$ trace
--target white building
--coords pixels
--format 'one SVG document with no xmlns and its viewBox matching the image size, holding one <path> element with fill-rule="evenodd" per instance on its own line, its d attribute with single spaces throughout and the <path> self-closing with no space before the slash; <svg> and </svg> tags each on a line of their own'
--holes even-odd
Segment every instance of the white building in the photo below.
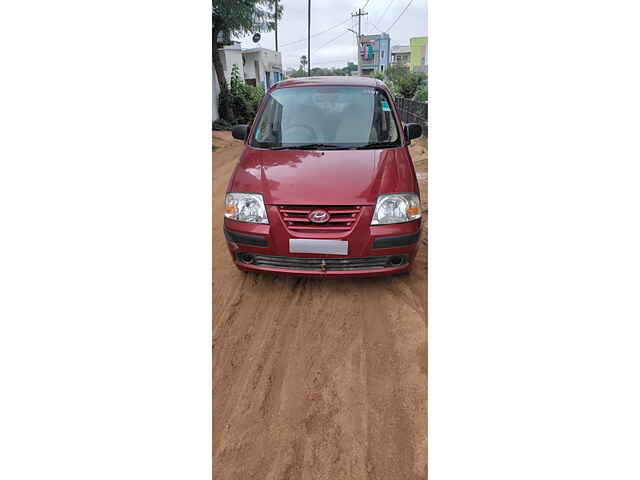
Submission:
<svg viewBox="0 0 640 480">
<path fill-rule="evenodd" d="M 240 77 L 248 84 L 255 86 L 261 86 L 266 90 L 277 82 L 283 79 L 283 74 L 281 56 L 279 52 L 263 48 L 257 48 L 242 50 L 240 42 L 234 42 L 218 49 L 219 54 L 227 84 L 230 88 L 231 75 L 233 66 L 237 64 Z M 218 120 L 219 116 L 218 104 L 220 91 L 215 68 L 213 68 L 213 90 L 212 121 Z"/>
<path fill-rule="evenodd" d="M 230 86 L 231 75 L 234 64 L 238 66 L 240 78 L 244 79 L 243 60 L 240 42 L 234 42 L 230 45 L 226 45 L 218 49 L 219 56 L 222 64 L 225 78 L 228 86 Z M 213 66 L 213 98 L 212 121 L 219 119 L 218 104 L 220 91 L 215 68 Z"/>
<path fill-rule="evenodd" d="M 218 49 L 219 54 L 223 67 L 227 84 L 230 84 L 231 75 L 233 64 L 238 66 L 240 78 L 244 80 L 243 57 L 240 42 L 233 42 L 233 45 L 226 45 L 222 48 Z"/>
<path fill-rule="evenodd" d="M 408 67 L 410 66 L 411 49 L 409 45 L 403 46 L 397 45 L 392 47 L 391 52 L 391 60 L 392 64 L 397 65 Z"/>
<path fill-rule="evenodd" d="M 212 121 L 215 121 L 219 119 L 218 104 L 219 99 L 218 99 L 220 91 L 216 73 L 214 66 L 213 71 L 213 90 L 212 103 L 213 101 L 212 110 Z"/>
<path fill-rule="evenodd" d="M 259 47 L 245 50 L 242 51 L 244 75 L 245 83 L 255 86 L 261 86 L 266 90 L 277 82 L 283 79 L 283 74 L 281 53 L 268 49 Z"/>
</svg>

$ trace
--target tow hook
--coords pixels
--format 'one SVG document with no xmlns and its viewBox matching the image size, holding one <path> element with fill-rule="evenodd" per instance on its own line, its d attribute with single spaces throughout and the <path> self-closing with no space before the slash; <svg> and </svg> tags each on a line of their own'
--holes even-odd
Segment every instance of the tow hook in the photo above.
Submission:
<svg viewBox="0 0 640 480">
<path fill-rule="evenodd" d="M 322 259 L 321 264 L 321 269 L 325 274 L 326 272 L 326 263 L 324 259 Z"/>
</svg>

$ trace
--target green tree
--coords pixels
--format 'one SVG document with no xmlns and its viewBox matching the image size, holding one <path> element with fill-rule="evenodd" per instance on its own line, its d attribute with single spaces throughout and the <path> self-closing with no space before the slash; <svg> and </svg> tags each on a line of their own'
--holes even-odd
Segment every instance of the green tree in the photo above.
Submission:
<svg viewBox="0 0 640 480">
<path fill-rule="evenodd" d="M 255 87 L 246 83 L 241 77 L 238 65 L 234 64 L 232 70 L 230 81 L 230 89 L 227 95 L 221 97 L 221 109 L 223 105 L 233 111 L 235 119 L 238 123 L 248 124 L 253 121 L 259 105 L 265 93 L 263 87 Z"/>
<path fill-rule="evenodd" d="M 276 0 L 213 0 L 212 21 L 213 49 L 213 62 L 220 89 L 221 107 L 221 117 L 229 121 L 234 121 L 231 105 L 227 98 L 230 94 L 224 74 L 224 71 L 218 50 L 218 33 L 226 37 L 273 30 L 277 19 L 281 18 L 283 9 L 280 1 L 277 6 L 279 11 L 275 12 Z"/>
<path fill-rule="evenodd" d="M 405 98 L 412 99 L 418 89 L 423 83 L 427 77 L 423 73 L 419 72 L 410 72 L 400 77 L 396 84 L 399 95 Z"/>
<path fill-rule="evenodd" d="M 288 72 L 289 77 L 295 78 L 306 77 L 307 75 L 307 70 L 306 66 L 308 62 L 307 63 L 307 59 L 306 55 L 302 55 L 300 59 L 300 64 L 298 68 L 298 69 L 291 71 Z"/>
<path fill-rule="evenodd" d="M 358 70 L 358 66 L 352 62 L 348 62 L 347 66 L 342 68 L 342 71 L 345 73 L 343 74 L 349 76 L 352 74 L 350 73 Z"/>
<path fill-rule="evenodd" d="M 345 67 L 328 67 L 330 68 L 315 67 L 311 68 L 310 73 L 313 76 L 349 76 L 351 71 L 357 70 L 357 66 L 351 62 Z M 287 76 L 291 78 L 307 77 L 307 59 L 306 55 L 301 55 L 300 64 L 297 69 L 291 69 L 287 71 Z"/>
<path fill-rule="evenodd" d="M 409 74 L 409 68 L 399 65 L 392 65 L 386 70 L 386 75 L 393 84 L 397 84 L 399 80 Z"/>
<path fill-rule="evenodd" d="M 414 99 L 421 102 L 427 102 L 428 98 L 428 94 L 426 82 L 425 84 L 420 86 L 416 91 Z"/>
<path fill-rule="evenodd" d="M 343 76 L 345 75 L 344 71 L 340 68 L 327 68 L 315 67 L 311 69 L 311 76 Z"/>
</svg>

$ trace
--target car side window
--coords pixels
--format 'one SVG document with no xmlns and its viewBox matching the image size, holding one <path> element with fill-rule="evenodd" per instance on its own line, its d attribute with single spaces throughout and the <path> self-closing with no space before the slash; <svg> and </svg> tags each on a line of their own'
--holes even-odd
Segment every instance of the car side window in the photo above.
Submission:
<svg viewBox="0 0 640 480">
<path fill-rule="evenodd" d="M 390 101 L 382 91 L 376 91 L 375 104 L 375 120 L 373 123 L 379 141 L 394 142 L 398 139 L 398 134 L 392 114 Z"/>
<path fill-rule="evenodd" d="M 280 143 L 282 115 L 282 106 L 275 98 L 270 97 L 256 130 L 255 138 L 258 142 L 265 143 Z"/>
</svg>

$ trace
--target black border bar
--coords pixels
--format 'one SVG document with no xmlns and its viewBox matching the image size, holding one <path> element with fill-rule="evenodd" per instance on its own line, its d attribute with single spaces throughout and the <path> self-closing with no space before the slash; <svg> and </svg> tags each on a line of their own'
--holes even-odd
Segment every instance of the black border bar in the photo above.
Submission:
<svg viewBox="0 0 640 480">
<path fill-rule="evenodd" d="M 415 233 L 396 236 L 379 237 L 374 239 L 373 244 L 373 248 L 391 248 L 395 247 L 411 245 L 417 243 L 420 235 L 420 231 Z"/>
<path fill-rule="evenodd" d="M 268 244 L 267 238 L 262 236 L 242 233 L 236 232 L 231 231 L 224 228 L 224 233 L 227 240 L 239 244 L 252 246 L 267 247 Z"/>
</svg>

